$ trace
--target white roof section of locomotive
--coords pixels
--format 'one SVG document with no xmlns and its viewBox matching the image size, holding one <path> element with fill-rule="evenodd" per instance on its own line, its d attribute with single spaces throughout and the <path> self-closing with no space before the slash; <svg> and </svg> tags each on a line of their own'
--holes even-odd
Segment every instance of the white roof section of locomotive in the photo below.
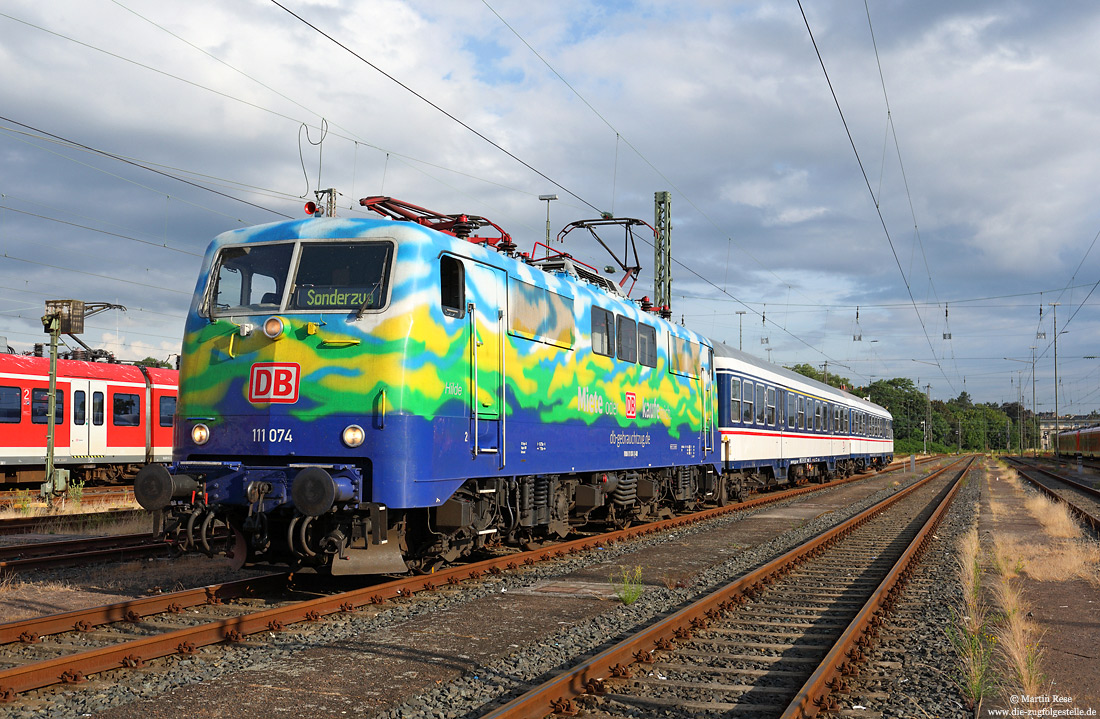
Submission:
<svg viewBox="0 0 1100 719">
<path fill-rule="evenodd" d="M 724 343 L 715 341 L 714 345 L 716 369 L 725 369 L 743 372 L 819 397 L 825 398 L 882 417 L 891 417 L 889 411 L 874 403 L 832 386 L 733 348 Z"/>
</svg>

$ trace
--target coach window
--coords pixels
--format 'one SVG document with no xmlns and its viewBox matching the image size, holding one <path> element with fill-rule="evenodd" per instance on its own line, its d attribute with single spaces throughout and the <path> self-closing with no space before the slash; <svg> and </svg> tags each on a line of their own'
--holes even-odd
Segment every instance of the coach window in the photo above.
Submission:
<svg viewBox="0 0 1100 719">
<path fill-rule="evenodd" d="M 13 424 L 19 422 L 20 418 L 19 395 L 19 387 L 0 387 L 0 422 L 7 424 Z"/>
<path fill-rule="evenodd" d="M 772 387 L 767 387 L 767 409 L 766 424 L 773 427 L 776 423 L 776 390 Z"/>
<path fill-rule="evenodd" d="M 752 424 L 754 415 L 753 410 L 754 387 L 752 382 L 745 380 L 742 396 L 742 419 L 745 424 Z"/>
<path fill-rule="evenodd" d="M 617 318 L 617 355 L 620 360 L 632 363 L 637 362 L 637 329 L 635 320 L 619 315 Z"/>
<path fill-rule="evenodd" d="M 645 366 L 653 368 L 657 367 L 657 358 L 656 329 L 652 326 L 641 323 L 638 326 L 638 362 Z"/>
<path fill-rule="evenodd" d="M 799 430 L 803 430 L 805 426 L 805 399 L 801 394 L 797 398 L 797 427 Z"/>
<path fill-rule="evenodd" d="M 600 308 L 592 307 L 592 328 L 591 335 L 592 351 L 597 354 L 609 357 L 613 356 L 612 341 L 612 336 L 614 328 L 614 317 L 612 313 Z"/>
<path fill-rule="evenodd" d="M 161 427 L 169 427 L 173 426 L 173 420 L 175 412 L 177 400 L 176 396 L 162 396 L 159 400 L 159 423 Z"/>
<path fill-rule="evenodd" d="M 48 424 L 48 389 L 32 389 L 32 408 L 31 410 L 32 422 L 38 424 Z M 64 393 L 60 388 L 55 391 L 56 400 L 55 413 L 55 424 L 59 424 L 64 422 Z"/>
<path fill-rule="evenodd" d="M 816 413 L 815 426 L 818 431 L 822 431 L 825 429 L 824 424 L 824 404 L 820 401 L 816 401 Z"/>
<path fill-rule="evenodd" d="M 730 412 L 730 423 L 740 422 L 741 418 L 741 384 L 740 380 L 736 378 L 732 378 L 730 383 L 731 389 Z"/>
<path fill-rule="evenodd" d="M 441 304 L 444 314 L 451 317 L 462 318 L 465 313 L 464 268 L 461 261 L 451 256 L 445 255 L 440 258 L 440 282 Z"/>
<path fill-rule="evenodd" d="M 787 428 L 792 430 L 796 428 L 797 407 L 796 398 L 791 392 L 788 391 L 784 393 L 786 401 Z"/>
<path fill-rule="evenodd" d="M 115 393 L 113 396 L 113 422 L 114 426 L 140 426 L 140 400 L 139 395 L 133 394 Z"/>
<path fill-rule="evenodd" d="M 95 426 L 100 426 L 104 424 L 104 394 L 101 392 L 93 392 L 92 405 L 92 424 Z"/>
<path fill-rule="evenodd" d="M 20 394 L 19 388 L 15 387 L 0 387 L 0 423 L 19 423 L 21 419 Z"/>
<path fill-rule="evenodd" d="M 756 383 L 756 421 L 758 425 L 765 425 L 766 407 L 766 387 L 760 383 Z"/>
<path fill-rule="evenodd" d="M 74 391 L 73 406 L 73 425 L 82 426 L 86 423 L 86 392 L 82 390 Z"/>
</svg>

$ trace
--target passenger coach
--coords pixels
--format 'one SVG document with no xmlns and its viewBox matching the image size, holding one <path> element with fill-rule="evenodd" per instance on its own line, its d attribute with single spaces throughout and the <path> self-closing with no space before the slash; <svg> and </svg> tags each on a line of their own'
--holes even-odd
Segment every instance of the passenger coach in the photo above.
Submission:
<svg viewBox="0 0 1100 719">
<path fill-rule="evenodd" d="M 849 475 L 869 467 L 881 468 L 893 460 L 892 419 L 890 413 L 879 405 L 719 343 L 715 343 L 715 361 L 723 471 L 729 475 L 731 496 L 742 496 L 747 488 L 763 488 L 810 479 L 824 481 L 839 474 Z"/>
<path fill-rule="evenodd" d="M 58 360 L 55 417 L 55 467 L 70 469 L 70 480 L 116 482 L 134 476 L 142 463 L 170 461 L 177 390 L 177 371 L 116 363 Z M 0 483 L 40 482 L 44 478 L 49 390 L 49 358 L 0 353 Z"/>
</svg>

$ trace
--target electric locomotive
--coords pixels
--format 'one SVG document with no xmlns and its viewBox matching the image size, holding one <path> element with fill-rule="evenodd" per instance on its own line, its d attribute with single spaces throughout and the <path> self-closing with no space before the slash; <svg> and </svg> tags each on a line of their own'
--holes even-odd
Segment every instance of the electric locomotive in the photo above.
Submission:
<svg viewBox="0 0 1100 719">
<path fill-rule="evenodd" d="M 338 574 L 423 571 L 494 543 L 517 543 L 568 533 L 573 525 L 596 520 L 617 525 L 658 515 L 662 508 L 725 498 L 717 446 L 713 342 L 628 299 L 608 277 L 560 252 L 536 259 L 518 252 L 507 233 L 481 217 L 436 214 L 386 197 L 361 200 L 388 219 L 308 218 L 225 232 L 213 241 L 205 256 L 185 325 L 173 459 L 169 466 L 149 464 L 134 481 L 137 500 L 157 515 L 157 528 L 183 549 L 226 553 L 239 562 L 272 562 Z"/>
</svg>

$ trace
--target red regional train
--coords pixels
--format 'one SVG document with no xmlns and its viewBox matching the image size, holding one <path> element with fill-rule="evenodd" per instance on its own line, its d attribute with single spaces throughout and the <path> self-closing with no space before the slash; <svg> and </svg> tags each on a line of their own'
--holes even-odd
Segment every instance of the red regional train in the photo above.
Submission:
<svg viewBox="0 0 1100 719">
<path fill-rule="evenodd" d="M 1058 455 L 1072 457 L 1080 456 L 1086 458 L 1100 458 L 1100 425 L 1086 428 L 1063 431 L 1056 436 L 1056 447 Z"/>
<path fill-rule="evenodd" d="M 142 464 L 170 461 L 178 382 L 176 370 L 125 364 L 58 359 L 55 420 L 55 467 L 69 469 L 71 482 L 116 483 L 133 477 Z M 0 353 L 0 484 L 32 483 L 44 480 L 48 414 L 49 358 Z"/>
</svg>

